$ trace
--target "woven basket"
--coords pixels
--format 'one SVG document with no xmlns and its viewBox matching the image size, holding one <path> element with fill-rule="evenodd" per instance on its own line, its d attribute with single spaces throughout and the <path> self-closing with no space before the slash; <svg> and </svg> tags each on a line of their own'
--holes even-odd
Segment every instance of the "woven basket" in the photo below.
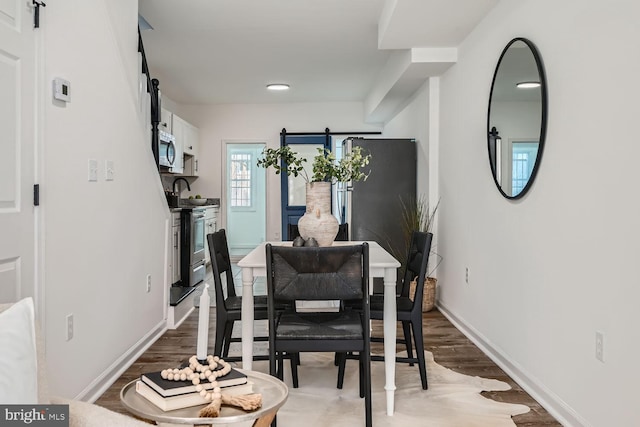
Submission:
<svg viewBox="0 0 640 427">
<path fill-rule="evenodd" d="M 432 310 L 435 304 L 436 284 L 437 280 L 436 278 L 428 277 L 425 280 L 423 297 L 422 306 L 422 311 L 425 312 Z M 412 301 L 414 300 L 416 291 L 417 283 L 417 277 L 410 282 L 410 297 Z"/>
</svg>

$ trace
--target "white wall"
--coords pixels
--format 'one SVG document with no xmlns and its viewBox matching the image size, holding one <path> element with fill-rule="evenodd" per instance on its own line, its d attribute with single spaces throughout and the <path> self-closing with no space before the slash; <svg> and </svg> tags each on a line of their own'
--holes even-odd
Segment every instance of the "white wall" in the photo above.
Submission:
<svg viewBox="0 0 640 427">
<path fill-rule="evenodd" d="M 599 426 L 639 425 L 637 409 L 640 374 L 636 356 L 640 351 L 638 301 L 640 297 L 636 267 L 640 250 L 640 238 L 637 161 L 640 156 L 637 122 L 640 116 L 640 89 L 635 82 L 640 72 L 638 50 L 640 5 L 637 1 L 523 0 L 501 2 L 460 47 L 457 62 L 441 79 L 441 102 L 439 252 L 444 258 L 439 270 L 440 304 L 500 360 L 507 362 L 513 373 L 529 382 L 539 399 L 552 401 L 556 415 L 568 424 Z M 494 67 L 504 46 L 515 36 L 532 39 L 542 55 L 548 80 L 549 107 L 547 141 L 538 176 L 530 192 L 518 202 L 503 199 L 492 181 L 487 152 L 486 129 L 487 105 Z M 595 331 L 604 332 L 604 364 L 595 358 Z M 470 267 L 470 284 L 465 284 L 465 267 Z"/>
<path fill-rule="evenodd" d="M 44 45 L 45 84 L 43 134 L 44 177 L 42 181 L 45 255 L 44 264 L 45 331 L 49 381 L 51 393 L 69 397 L 94 398 L 98 383 L 118 365 L 129 349 L 143 341 L 147 334 L 165 327 L 165 234 L 169 216 L 148 141 L 144 135 L 136 99 L 131 93 L 131 66 L 137 67 L 137 47 L 123 40 L 136 40 L 137 2 L 126 2 L 66 0 L 49 2 L 41 17 Z M 57 76 L 71 81 L 71 102 L 65 105 L 51 100 L 50 81 Z M 98 159 L 98 182 L 88 182 L 88 159 Z M 71 341 L 65 341 L 66 318 L 69 313 L 74 315 L 75 335 Z M 106 159 L 115 161 L 115 181 L 107 182 L 104 178 Z M 152 288 L 150 294 L 145 292 L 146 274 L 151 274 Z M 114 18 L 127 20 L 127 24 L 112 25 Z"/>
<path fill-rule="evenodd" d="M 328 127 L 331 131 L 340 132 L 365 131 L 381 131 L 380 126 L 364 123 L 363 103 L 355 102 L 343 103 L 275 104 L 196 106 L 178 106 L 175 112 L 200 129 L 200 175 L 191 188 L 206 197 L 218 197 L 222 196 L 223 170 L 222 147 L 223 141 L 234 142 L 252 141 L 266 143 L 268 147 L 278 147 L 280 143 L 280 133 L 283 127 L 289 132 L 323 132 Z M 267 239 L 278 240 L 281 232 L 280 177 L 270 169 L 267 173 Z M 225 227 L 226 221 L 225 214 L 226 206 L 221 206 L 221 225 Z"/>
</svg>

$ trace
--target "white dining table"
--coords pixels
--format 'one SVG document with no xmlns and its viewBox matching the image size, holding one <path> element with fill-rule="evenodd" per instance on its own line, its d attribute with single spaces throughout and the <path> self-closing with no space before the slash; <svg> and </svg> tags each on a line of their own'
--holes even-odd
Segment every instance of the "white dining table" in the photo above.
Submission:
<svg viewBox="0 0 640 427">
<path fill-rule="evenodd" d="M 397 268 L 401 266 L 397 260 L 376 242 L 369 240 L 369 272 L 370 278 L 384 278 L 384 319 L 383 323 L 385 368 L 385 386 L 387 401 L 387 415 L 394 415 L 395 374 L 396 324 L 397 320 L 396 303 L 396 288 Z M 275 241 L 273 242 L 263 242 L 238 262 L 238 266 L 242 268 L 242 307 L 241 311 L 242 321 L 242 368 L 248 370 L 252 370 L 253 354 L 254 324 L 253 284 L 256 277 L 266 277 L 266 258 L 265 245 L 270 243 L 274 246 L 279 245 L 292 245 L 292 242 L 285 242 Z M 334 241 L 333 245 L 352 245 L 364 243 L 356 241 Z M 373 280 L 370 280 L 370 290 L 373 290 Z"/>
</svg>

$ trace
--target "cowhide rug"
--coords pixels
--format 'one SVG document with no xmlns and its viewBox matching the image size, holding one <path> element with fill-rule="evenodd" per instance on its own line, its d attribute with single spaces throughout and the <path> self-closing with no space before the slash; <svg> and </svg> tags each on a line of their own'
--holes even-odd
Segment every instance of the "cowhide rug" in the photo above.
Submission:
<svg viewBox="0 0 640 427">
<path fill-rule="evenodd" d="M 507 383 L 493 379 L 469 376 L 457 373 L 434 362 L 432 353 L 425 350 L 429 390 L 422 390 L 417 366 L 412 367 L 404 363 L 396 363 L 395 415 L 386 416 L 386 396 L 384 388 L 384 362 L 372 362 L 372 380 L 373 422 L 375 427 L 399 427 L 418 426 L 441 427 L 491 427 L 514 426 L 511 416 L 529 412 L 529 407 L 519 404 L 502 403 L 483 397 L 480 393 L 484 391 L 498 391 L 511 389 Z M 285 361 L 285 382 L 290 387 L 288 400 L 278 412 L 278 427 L 350 427 L 364 425 L 364 399 L 359 398 L 358 387 L 358 361 L 352 360 L 347 361 L 344 389 L 336 389 L 337 369 L 333 363 L 333 353 L 302 353 L 302 363 L 299 367 L 299 388 L 294 389 L 291 385 L 289 362 Z M 268 362 L 256 361 L 253 365 L 254 370 L 268 373 Z"/>
</svg>

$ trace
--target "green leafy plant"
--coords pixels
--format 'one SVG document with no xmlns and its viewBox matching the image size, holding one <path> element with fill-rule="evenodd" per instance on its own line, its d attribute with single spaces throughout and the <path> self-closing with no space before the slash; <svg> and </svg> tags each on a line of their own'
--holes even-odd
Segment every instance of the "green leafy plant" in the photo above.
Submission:
<svg viewBox="0 0 640 427">
<path fill-rule="evenodd" d="M 285 146 L 278 149 L 269 148 L 265 148 L 262 153 L 262 158 L 258 159 L 257 166 L 266 168 L 271 167 L 275 168 L 275 173 L 279 174 L 283 172 L 289 175 L 297 176 L 302 173 L 306 180 L 308 181 L 307 175 L 303 165 L 306 161 L 306 159 L 296 157 L 298 154 L 292 150 L 289 146 Z"/>
<path fill-rule="evenodd" d="M 303 165 L 308 161 L 301 157 L 288 146 L 284 146 L 277 149 L 265 148 L 262 153 L 262 157 L 257 162 L 257 166 L 266 168 L 273 167 L 276 174 L 284 173 L 295 176 L 301 175 L 307 183 L 327 181 L 332 183 L 364 180 L 368 177 L 368 173 L 363 172 L 363 168 L 369 164 L 371 155 L 363 155 L 361 147 L 353 147 L 352 151 L 344 156 L 340 161 L 336 161 L 334 153 L 322 148 L 318 148 L 318 154 L 313 158 L 312 169 L 313 174 L 310 179 Z"/>
</svg>

